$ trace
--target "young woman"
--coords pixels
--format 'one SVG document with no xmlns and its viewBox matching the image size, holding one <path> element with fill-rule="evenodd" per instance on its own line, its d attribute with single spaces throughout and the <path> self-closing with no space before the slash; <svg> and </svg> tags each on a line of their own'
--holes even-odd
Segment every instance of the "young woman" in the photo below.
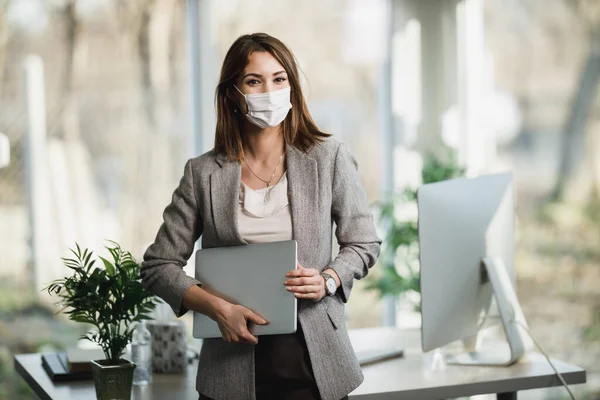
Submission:
<svg viewBox="0 0 600 400">
<path fill-rule="evenodd" d="M 380 245 L 354 160 L 346 147 L 319 130 L 311 118 L 301 90 L 296 62 L 290 50 L 280 41 L 265 33 L 240 36 L 232 45 L 225 58 L 216 92 L 217 120 L 214 150 L 187 162 L 182 179 L 163 215 L 164 219 L 154 242 L 146 251 L 142 268 L 143 285 L 169 303 L 178 318 L 190 310 L 206 314 L 218 323 L 223 338 L 204 340 L 199 362 L 197 388 L 201 399 L 233 400 L 262 399 L 340 400 L 362 383 L 363 377 L 344 324 L 344 306 L 350 294 L 354 279 L 365 277 L 379 255 Z M 298 298 L 298 329 L 295 334 L 261 336 L 260 340 L 249 332 L 248 323 L 264 324 L 265 320 L 243 306 L 231 304 L 205 291 L 199 281 L 182 271 L 201 235 L 203 248 L 295 239 L 297 243 L 299 268 L 288 273 L 283 285 Z M 334 221 L 340 252 L 332 261 L 331 234 Z"/>
</svg>

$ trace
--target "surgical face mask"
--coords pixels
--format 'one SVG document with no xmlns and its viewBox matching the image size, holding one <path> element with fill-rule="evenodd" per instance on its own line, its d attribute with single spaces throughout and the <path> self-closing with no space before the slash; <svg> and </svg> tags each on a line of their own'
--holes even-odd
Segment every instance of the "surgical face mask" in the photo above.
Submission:
<svg viewBox="0 0 600 400">
<path fill-rule="evenodd" d="M 245 94 L 235 85 L 233 86 L 244 96 L 247 106 L 248 112 L 246 116 L 249 121 L 260 128 L 276 127 L 285 119 L 289 111 L 292 107 L 290 100 L 290 87 L 280 90 L 263 93 Z"/>
</svg>

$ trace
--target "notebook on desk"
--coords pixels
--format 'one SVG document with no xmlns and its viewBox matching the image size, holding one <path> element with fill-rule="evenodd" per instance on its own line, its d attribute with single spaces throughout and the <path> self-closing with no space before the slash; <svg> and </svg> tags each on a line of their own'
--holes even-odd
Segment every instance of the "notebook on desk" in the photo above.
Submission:
<svg viewBox="0 0 600 400">
<path fill-rule="evenodd" d="M 67 356 L 66 352 L 58 352 L 56 353 L 44 353 L 41 357 L 42 366 L 52 381 L 58 382 L 82 380 L 92 380 L 92 371 L 71 371 L 68 366 Z"/>
</svg>

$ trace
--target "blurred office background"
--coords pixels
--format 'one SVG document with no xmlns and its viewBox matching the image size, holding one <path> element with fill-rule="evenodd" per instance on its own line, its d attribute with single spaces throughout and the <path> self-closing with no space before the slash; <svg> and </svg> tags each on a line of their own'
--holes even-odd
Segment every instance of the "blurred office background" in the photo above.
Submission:
<svg viewBox="0 0 600 400">
<path fill-rule="evenodd" d="M 514 172 L 517 196 L 517 292 L 531 329 L 552 356 L 587 368 L 589 383 L 578 391 L 583 398 L 600 398 L 600 100 L 597 89 L 600 75 L 600 1 L 592 0 L 85 0 L 0 0 L 0 148 L 10 146 L 10 163 L 0 169 L 0 399 L 34 398 L 12 368 L 12 354 L 71 346 L 84 328 L 54 314 L 58 309 L 41 289 L 51 280 L 69 274 L 60 259 L 75 242 L 102 252 L 103 239 L 116 240 L 140 259 L 147 245 L 151 243 L 187 159 L 212 148 L 215 110 L 212 101 L 222 58 L 238 35 L 262 30 L 283 40 L 295 53 L 303 72 L 303 84 L 311 112 L 321 128 L 348 143 L 358 161 L 362 181 L 373 204 L 418 183 L 425 153 L 445 157 L 450 151 L 469 176 L 506 169 Z M 411 329 L 419 329 L 407 296 L 384 300 L 360 281 L 349 304 L 347 322 L 350 329 L 393 324 Z M 566 392 L 560 388 L 524 393 L 524 398 L 561 399 Z M 414 213 L 414 203 L 402 206 L 408 218 Z"/>
</svg>

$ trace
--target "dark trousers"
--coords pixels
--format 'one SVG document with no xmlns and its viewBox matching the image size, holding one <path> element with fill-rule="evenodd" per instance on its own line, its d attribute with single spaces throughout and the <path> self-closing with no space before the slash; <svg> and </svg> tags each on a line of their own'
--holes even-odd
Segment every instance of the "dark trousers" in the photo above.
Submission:
<svg viewBox="0 0 600 400">
<path fill-rule="evenodd" d="M 200 395 L 199 400 L 213 400 L 212 398 L 205 396 L 201 394 Z M 342 400 L 348 400 L 348 396 L 346 396 L 341 399 Z M 257 397 L 257 400 L 262 400 L 262 398 Z M 288 399 L 282 398 L 286 400 Z"/>
<path fill-rule="evenodd" d="M 303 332 L 299 323 L 297 333 L 286 335 L 269 335 L 261 336 L 255 350 L 255 383 L 257 400 L 321 400 L 315 381 Z M 200 394 L 199 400 L 214 400 L 206 396 Z M 348 400 L 347 396 L 340 400 Z"/>
</svg>

